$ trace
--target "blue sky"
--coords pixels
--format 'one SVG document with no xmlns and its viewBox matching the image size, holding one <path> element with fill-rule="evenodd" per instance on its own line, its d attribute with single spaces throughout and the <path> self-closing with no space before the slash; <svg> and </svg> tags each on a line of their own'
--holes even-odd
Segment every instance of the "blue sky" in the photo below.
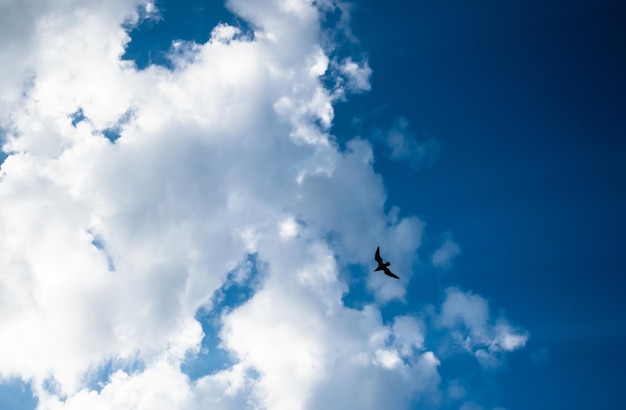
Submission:
<svg viewBox="0 0 626 410">
<path fill-rule="evenodd" d="M 546 362 L 535 366 L 519 357 L 512 358 L 509 367 L 496 377 L 510 408 L 619 408 L 622 385 L 619 374 L 626 358 L 621 349 L 626 338 L 623 245 L 625 190 L 625 92 L 623 44 L 624 7 L 616 2 L 473 2 L 436 2 L 411 2 L 412 13 L 398 13 L 376 2 L 369 3 L 353 21 L 354 29 L 370 52 L 370 63 L 374 70 L 371 93 L 363 97 L 362 112 L 385 101 L 385 113 L 400 113 L 410 119 L 413 130 L 433 135 L 442 142 L 443 150 L 433 167 L 410 175 L 393 165 L 381 164 L 390 196 L 403 208 L 424 216 L 432 232 L 451 230 L 464 252 L 455 265 L 454 281 L 495 299 L 532 334 L 526 347 L 529 354 L 545 347 L 551 352 Z M 349 106 L 337 107 L 338 122 L 344 110 L 353 112 Z M 402 194 L 408 185 L 416 195 Z"/>
<path fill-rule="evenodd" d="M 626 364 L 626 308 L 622 235 L 626 222 L 626 104 L 624 6 L 615 1 L 526 2 L 446 1 L 319 3 L 317 9 L 305 1 L 232 1 L 227 9 L 220 1 L 118 1 L 109 6 L 93 1 L 80 9 L 50 1 L 38 10 L 10 1 L 3 35 L 16 41 L 0 43 L 0 56 L 18 61 L 0 80 L 0 134 L 3 144 L 0 186 L 0 257 L 5 267 L 0 288 L 3 298 L 0 338 L 13 341 L 0 349 L 0 408 L 171 408 L 328 408 L 342 408 L 358 394 L 360 407 L 472 409 L 613 408 L 623 407 L 621 370 Z M 402 279 L 395 283 L 373 272 L 373 251 L 379 245 Z"/>
</svg>

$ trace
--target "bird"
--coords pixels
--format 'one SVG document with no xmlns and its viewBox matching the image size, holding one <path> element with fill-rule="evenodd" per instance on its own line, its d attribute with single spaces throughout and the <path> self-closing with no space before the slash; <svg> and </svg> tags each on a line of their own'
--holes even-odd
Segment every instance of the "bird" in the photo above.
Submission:
<svg viewBox="0 0 626 410">
<path fill-rule="evenodd" d="M 384 274 L 393 278 L 399 279 L 399 277 L 389 270 L 388 266 L 390 265 L 390 262 L 388 262 L 384 263 L 382 258 L 380 255 L 380 247 L 377 247 L 377 249 L 375 255 L 375 259 L 378 264 L 377 268 L 373 271 L 383 271 Z"/>
</svg>

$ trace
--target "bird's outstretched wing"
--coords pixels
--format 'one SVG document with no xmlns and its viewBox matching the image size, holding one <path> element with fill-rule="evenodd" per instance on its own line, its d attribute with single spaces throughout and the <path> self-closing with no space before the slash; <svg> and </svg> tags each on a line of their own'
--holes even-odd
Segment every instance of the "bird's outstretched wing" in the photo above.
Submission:
<svg viewBox="0 0 626 410">
<path fill-rule="evenodd" d="M 375 259 L 378 264 L 382 264 L 383 262 L 383 261 L 380 255 L 380 249 L 378 246 L 375 255 Z"/>
<path fill-rule="evenodd" d="M 388 276 L 392 277 L 393 278 L 400 279 L 399 277 L 392 272 L 387 268 L 385 266 L 384 271 L 384 273 Z"/>
</svg>

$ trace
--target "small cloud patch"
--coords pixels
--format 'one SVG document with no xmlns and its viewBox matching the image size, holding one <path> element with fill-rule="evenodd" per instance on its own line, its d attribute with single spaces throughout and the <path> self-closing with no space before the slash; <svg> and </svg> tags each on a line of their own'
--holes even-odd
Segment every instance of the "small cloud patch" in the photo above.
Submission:
<svg viewBox="0 0 626 410">
<path fill-rule="evenodd" d="M 347 58 L 339 67 L 339 71 L 343 74 L 346 80 L 346 87 L 350 92 L 359 93 L 366 92 L 371 90 L 370 78 L 372 73 L 372 70 L 366 61 L 358 63 L 353 61 L 351 58 Z"/>
<path fill-rule="evenodd" d="M 441 245 L 433 254 L 431 258 L 431 262 L 434 267 L 447 269 L 451 267 L 453 260 L 462 252 L 459 246 L 448 233 L 444 237 L 443 243 Z"/>
<path fill-rule="evenodd" d="M 437 159 L 441 151 L 441 144 L 434 138 L 427 136 L 419 138 L 409 129 L 410 123 L 405 117 L 399 117 L 394 122 L 386 131 L 378 130 L 374 132 L 374 140 L 378 141 L 386 146 L 390 159 L 397 161 L 403 161 L 408 163 L 414 169 L 422 165 L 429 166 L 433 164 Z"/>
</svg>

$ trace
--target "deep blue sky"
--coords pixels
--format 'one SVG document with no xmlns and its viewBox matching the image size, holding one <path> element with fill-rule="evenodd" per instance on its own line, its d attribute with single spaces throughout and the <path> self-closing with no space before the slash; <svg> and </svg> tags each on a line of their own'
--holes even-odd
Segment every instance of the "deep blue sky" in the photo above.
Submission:
<svg viewBox="0 0 626 410">
<path fill-rule="evenodd" d="M 432 167 L 411 173 L 405 166 L 380 159 L 376 168 L 384 175 L 391 202 L 400 205 L 404 212 L 422 215 L 434 242 L 438 233 L 449 230 L 464 250 L 452 274 L 454 281 L 489 297 L 513 319 L 531 332 L 526 354 L 548 348 L 549 360 L 534 366 L 527 355 L 512 355 L 508 368 L 496 376 L 503 393 L 501 404 L 513 408 L 617 408 L 623 406 L 626 330 L 624 229 L 626 225 L 626 57 L 626 4 L 615 1 L 542 2 L 538 1 L 403 1 L 394 3 L 366 1 L 356 10 L 352 24 L 373 69 L 372 92 L 337 108 L 336 134 L 350 127 L 350 116 L 367 112 L 366 123 L 373 127 L 389 124 L 397 114 L 407 117 L 415 134 L 431 135 L 443 144 L 441 155 Z"/>
<path fill-rule="evenodd" d="M 453 283 L 486 296 L 512 320 L 532 334 L 525 351 L 511 353 L 504 368 L 487 376 L 476 374 L 473 380 L 486 396 L 497 391 L 497 403 L 512 409 L 579 409 L 623 407 L 626 330 L 626 268 L 624 243 L 626 196 L 626 3 L 618 1 L 491 1 L 429 0 L 387 2 L 366 0 L 353 9 L 352 28 L 360 43 L 352 47 L 356 56 L 366 53 L 373 71 L 372 90 L 337 106 L 333 132 L 341 144 L 357 134 L 370 139 L 377 129 L 389 127 L 398 116 L 406 117 L 415 136 L 430 136 L 441 142 L 442 152 L 432 166 L 412 170 L 406 163 L 389 161 L 383 154 L 376 156 L 376 170 L 383 175 L 391 204 L 400 206 L 403 214 L 418 214 L 427 224 L 423 257 L 437 247 L 440 235 L 450 231 L 463 250 L 452 271 L 442 274 L 428 273 L 414 279 L 408 294 L 417 296 L 408 304 L 419 308 L 422 289 L 442 289 Z M 157 24 L 150 23 L 133 32 L 127 56 L 140 64 L 164 62 L 163 53 L 176 38 L 206 41 L 213 26 L 220 21 L 241 25 L 216 1 L 157 1 L 165 18 Z M 0 404 L 24 399 L 19 386 L 0 387 Z M 357 128 L 352 122 L 356 116 L 364 119 Z M 530 356 L 544 356 L 535 364 Z"/>
</svg>

